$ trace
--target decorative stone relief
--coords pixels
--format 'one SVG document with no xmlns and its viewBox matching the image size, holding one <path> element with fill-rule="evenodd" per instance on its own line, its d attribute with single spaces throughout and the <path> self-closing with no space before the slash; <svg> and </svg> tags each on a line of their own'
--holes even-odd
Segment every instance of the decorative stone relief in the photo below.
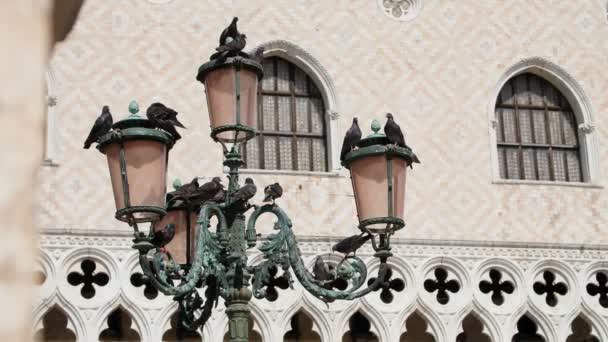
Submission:
<svg viewBox="0 0 608 342">
<path fill-rule="evenodd" d="M 296 281 L 293 290 L 275 286 L 280 298 L 274 302 L 252 300 L 252 314 L 259 325 L 260 334 L 266 336 L 284 336 L 284 319 L 303 308 L 319 328 L 322 341 L 337 341 L 348 328 L 348 320 L 356 312 L 361 312 L 372 323 L 373 331 L 381 340 L 396 341 L 403 335 L 407 337 L 416 330 L 406 322 L 413 312 L 421 313 L 423 335 L 434 335 L 437 340 L 454 341 L 462 329 L 463 312 L 473 312 L 494 340 L 500 333 L 490 327 L 503 327 L 505 334 L 525 336 L 547 335 L 557 337 L 556 341 L 565 341 L 573 330 L 559 328 L 572 323 L 564 318 L 578 316 L 582 301 L 594 309 L 593 316 L 587 315 L 595 335 L 601 341 L 608 341 L 608 331 L 598 322 L 608 318 L 608 270 L 605 261 L 608 257 L 608 249 L 590 247 L 583 253 L 572 253 L 573 247 L 566 245 L 462 245 L 429 241 L 395 240 L 393 244 L 394 257 L 390 258 L 391 270 L 388 286 L 358 301 L 336 301 L 329 306 L 309 296 Z M 142 337 L 172 335 L 170 320 L 176 308 L 170 297 L 156 292 L 142 276 L 129 234 L 116 236 L 88 233 L 70 235 L 42 234 L 39 267 L 31 272 L 39 275 L 39 290 L 34 309 L 35 327 L 44 326 L 43 317 L 51 307 L 56 306 L 65 313 L 79 341 L 96 340 L 100 337 L 112 337 L 116 329 L 112 324 L 120 318 L 124 319 L 125 333 Z M 219 305 L 202 334 L 205 340 L 219 340 L 226 329 L 227 321 Z M 319 245 L 337 242 L 323 237 L 308 237 L 300 242 L 304 257 L 311 268 Z M 373 259 L 373 250 L 365 246 L 357 252 L 370 266 L 369 278 L 374 278 L 377 265 Z M 119 307 L 128 315 L 110 315 Z M 525 319 L 517 324 L 525 311 L 534 324 Z M 581 264 L 578 271 L 570 266 L 573 260 Z M 327 253 L 326 258 L 331 261 L 339 256 Z M 465 266 L 472 261 L 477 266 L 472 269 Z M 93 297 L 87 300 L 92 288 L 96 291 Z M 81 292 L 84 286 L 88 287 L 84 297 Z M 437 327 L 455 327 L 443 331 Z"/>
<path fill-rule="evenodd" d="M 419 13 L 422 7 L 421 0 L 377 0 L 378 4 L 380 8 L 385 14 L 393 19 L 401 21 L 407 21 L 411 20 L 416 17 Z"/>
</svg>

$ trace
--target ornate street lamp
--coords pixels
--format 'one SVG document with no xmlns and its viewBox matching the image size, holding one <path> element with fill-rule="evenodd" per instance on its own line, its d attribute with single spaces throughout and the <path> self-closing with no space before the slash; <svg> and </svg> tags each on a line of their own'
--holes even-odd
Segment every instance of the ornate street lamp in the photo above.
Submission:
<svg viewBox="0 0 608 342">
<path fill-rule="evenodd" d="M 168 158 L 168 153 L 175 141 L 169 134 L 154 128 L 150 121 L 138 115 L 139 108 L 137 103 L 133 101 L 129 106 L 130 116 L 114 124 L 111 131 L 99 139 L 97 147 L 107 157 L 116 207 L 117 211 L 115 215 L 117 219 L 128 223 L 136 228 L 138 223 L 156 221 L 166 214 L 165 208 L 166 177 Z"/>
<path fill-rule="evenodd" d="M 273 285 L 292 286 L 291 271 L 307 291 L 326 302 L 355 299 L 388 285 L 388 270 L 387 259 L 391 256 L 389 240 L 393 233 L 404 226 L 405 175 L 407 166 L 411 165 L 413 153 L 409 148 L 391 146 L 384 135 L 378 133 L 379 125 L 376 121 L 372 127 L 375 133 L 360 141 L 355 149 L 346 155 L 344 165 L 350 169 L 359 220 L 359 228 L 371 238 L 376 257 L 380 260 L 378 275 L 366 287 L 367 269 L 364 262 L 354 255 L 347 255 L 335 270 L 323 277 L 309 271 L 302 260 L 291 221 L 285 212 L 275 203 L 260 206 L 235 200 L 234 196 L 239 188 L 239 170 L 244 164 L 238 147 L 255 136 L 257 117 L 256 102 L 258 82 L 263 75 L 262 66 L 242 51 L 243 43 L 240 49 L 223 54 L 222 50 L 200 67 L 197 78 L 205 87 L 213 139 L 221 143 L 224 151 L 224 165 L 229 168 L 229 184 L 224 199 L 193 204 L 186 201 L 165 203 L 166 168 L 168 152 L 174 142 L 169 134 L 154 128 L 148 120 L 135 116 L 136 104 L 131 105 L 132 116 L 114 125 L 113 130 L 100 138 L 100 150 L 107 155 L 117 207 L 116 218 L 130 223 L 135 229 L 134 248 L 139 251 L 140 265 L 150 283 L 164 294 L 173 296 L 179 304 L 185 328 L 196 329 L 204 325 L 220 297 L 224 299 L 229 320 L 230 342 L 244 342 L 248 340 L 249 302 L 252 296 L 273 300 L 277 298 Z M 258 246 L 256 224 L 259 217 L 267 213 L 274 215 L 277 221 L 273 227 L 278 231 Z M 162 247 L 156 238 L 168 223 L 175 227 L 175 236 Z M 263 253 L 264 261 L 248 267 L 246 250 L 255 247 Z M 139 222 L 153 222 L 147 234 L 136 228 Z M 203 299 L 196 288 L 197 284 L 206 287 Z M 247 220 L 244 213 L 253 209 Z M 217 223 L 211 226 L 213 217 Z"/>
</svg>

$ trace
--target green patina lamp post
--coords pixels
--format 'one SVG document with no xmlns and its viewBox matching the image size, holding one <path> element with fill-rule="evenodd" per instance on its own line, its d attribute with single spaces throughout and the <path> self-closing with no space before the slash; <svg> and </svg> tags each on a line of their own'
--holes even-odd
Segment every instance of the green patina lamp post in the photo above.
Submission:
<svg viewBox="0 0 608 342">
<path fill-rule="evenodd" d="M 284 284 L 283 289 L 292 285 L 291 271 L 307 291 L 326 302 L 355 299 L 387 285 L 387 259 L 391 256 L 389 240 L 393 233 L 404 226 L 405 173 L 414 156 L 410 149 L 391 145 L 385 136 L 378 133 L 380 127 L 376 120 L 372 126 L 375 133 L 360 141 L 355 149 L 347 154 L 344 164 L 350 171 L 361 230 L 372 235 L 372 244 L 380 263 L 378 274 L 366 287 L 367 269 L 361 258 L 349 256 L 331 273 L 329 279 L 318 279 L 306 267 L 302 260 L 289 216 L 276 204 L 246 205 L 233 199 L 233 195 L 239 188 L 239 169 L 244 165 L 238 146 L 255 137 L 257 118 L 257 89 L 259 80 L 263 77 L 262 66 L 243 53 L 220 60 L 213 60 L 199 67 L 197 79 L 205 85 L 211 128 L 211 137 L 222 145 L 224 153 L 224 165 L 229 168 L 229 183 L 224 201 L 218 202 L 208 201 L 195 206 L 188 203 L 165 203 L 168 153 L 174 143 L 172 136 L 153 126 L 150 121 L 137 115 L 138 105 L 133 101 L 129 108 L 131 116 L 115 124 L 110 132 L 100 138 L 98 148 L 107 156 L 117 210 L 116 218 L 129 224 L 135 229 L 134 248 L 138 250 L 140 265 L 149 282 L 164 294 L 173 296 L 182 312 L 183 324 L 188 329 L 200 329 L 209 318 L 216 303 L 223 297 L 229 321 L 230 342 L 248 342 L 249 301 L 252 297 L 276 300 L 275 284 Z M 258 245 L 256 230 L 257 218 L 266 213 L 276 216 L 275 228 L 277 232 Z M 175 224 L 176 234 L 162 250 L 154 241 L 154 233 L 169 223 Z M 246 250 L 257 247 L 263 253 L 264 261 L 248 267 Z M 143 232 L 137 226 L 144 222 L 151 222 L 149 231 Z M 345 288 L 335 288 L 336 279 L 348 284 Z M 206 289 L 202 297 L 196 289 L 202 284 Z M 212 217 L 218 222 L 212 226 Z M 248 217 L 244 214 L 253 209 Z"/>
</svg>

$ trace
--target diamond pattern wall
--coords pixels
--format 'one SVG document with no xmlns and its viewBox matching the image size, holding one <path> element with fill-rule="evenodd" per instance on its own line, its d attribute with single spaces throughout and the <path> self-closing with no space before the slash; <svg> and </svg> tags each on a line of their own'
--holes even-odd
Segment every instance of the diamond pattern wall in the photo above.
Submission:
<svg viewBox="0 0 608 342">
<path fill-rule="evenodd" d="M 191 179 L 193 175 L 209 177 L 222 173 L 220 148 L 209 139 L 209 127 L 202 85 L 195 80 L 196 68 L 207 59 L 217 43 L 218 34 L 234 14 L 240 17 L 240 29 L 248 34 L 250 48 L 270 40 L 284 39 L 303 47 L 329 71 L 337 90 L 340 128 L 348 127 L 353 116 L 358 116 L 365 130 L 373 118 L 383 119 L 385 111 L 393 112 L 406 133 L 406 139 L 423 161 L 408 176 L 407 227 L 397 235 L 404 238 L 598 243 L 608 243 L 608 194 L 604 188 L 492 183 L 488 106 L 497 81 L 510 66 L 527 57 L 540 56 L 562 67 L 578 81 L 593 105 L 600 160 L 608 158 L 606 116 L 608 80 L 602 71 L 608 69 L 608 26 L 601 1 L 499 0 L 425 1 L 418 17 L 408 22 L 394 21 L 381 12 L 375 1 L 261 1 L 198 1 L 176 0 L 160 5 L 144 0 L 124 1 L 87 1 L 68 40 L 56 48 L 51 64 L 58 82 L 58 167 L 45 167 L 41 173 L 41 201 L 38 220 L 42 229 L 79 230 L 129 230 L 113 218 L 113 202 L 105 158 L 94 150 L 82 150 L 82 143 L 103 104 L 109 104 L 116 120 L 126 117 L 129 100 L 136 99 L 144 109 L 153 101 L 161 101 L 178 110 L 188 129 L 170 154 L 169 178 Z M 257 174 L 252 175 L 259 187 L 276 180 L 285 185 L 285 195 L 279 202 L 293 218 L 295 230 L 302 235 L 352 235 L 356 220 L 348 173 L 343 170 L 326 176 Z M 343 132 L 331 132 L 341 142 Z"/>
</svg>

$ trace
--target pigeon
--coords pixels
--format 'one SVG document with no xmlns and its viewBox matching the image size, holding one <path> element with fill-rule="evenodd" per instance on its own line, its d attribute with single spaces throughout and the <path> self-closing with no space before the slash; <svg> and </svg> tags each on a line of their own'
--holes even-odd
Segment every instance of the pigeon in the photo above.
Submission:
<svg viewBox="0 0 608 342">
<path fill-rule="evenodd" d="M 224 187 L 222 183 L 220 177 L 213 177 L 212 180 L 200 186 L 195 190 L 185 197 L 191 197 L 193 201 L 200 203 L 213 199 L 216 194 L 220 191 L 223 191 Z"/>
<path fill-rule="evenodd" d="M 251 53 L 252 57 L 256 62 L 261 63 L 262 63 L 264 57 L 263 57 L 265 50 L 265 48 L 263 47 L 259 47 L 256 49 Z"/>
<path fill-rule="evenodd" d="M 316 281 L 327 281 L 332 279 L 332 278 L 328 264 L 324 262 L 321 256 L 318 256 L 315 261 L 315 263 L 313 267 L 313 275 Z"/>
<path fill-rule="evenodd" d="M 199 188 L 198 177 L 195 177 L 191 182 L 187 184 L 180 187 L 174 191 L 168 194 L 170 198 L 170 201 L 175 201 L 179 199 L 183 199 L 191 197 L 193 192 L 194 192 Z"/>
<path fill-rule="evenodd" d="M 358 119 L 355 117 L 350 128 L 346 133 L 344 138 L 340 155 L 340 160 L 343 161 L 347 153 L 351 151 L 361 139 L 362 134 L 360 129 L 358 125 Z"/>
<path fill-rule="evenodd" d="M 217 203 L 222 202 L 225 200 L 226 194 L 225 190 L 223 188 L 216 192 L 216 193 L 210 201 L 215 202 Z"/>
<path fill-rule="evenodd" d="M 227 44 L 227 39 L 230 38 L 233 40 L 236 39 L 236 38 L 239 33 L 237 27 L 237 25 L 238 17 L 234 17 L 232 21 L 229 26 L 224 29 L 221 34 L 219 40 L 219 46 L 221 46 Z"/>
<path fill-rule="evenodd" d="M 177 112 L 172 109 L 167 107 L 161 103 L 154 103 L 147 109 L 146 114 L 149 120 L 157 127 L 162 129 L 173 136 L 176 141 L 180 139 L 181 135 L 176 131 L 175 126 L 186 128 L 176 119 Z"/>
<path fill-rule="evenodd" d="M 387 121 L 384 128 L 385 134 L 390 142 L 398 146 L 403 147 L 407 147 L 404 140 L 404 137 L 399 125 L 395 122 L 392 113 L 386 113 Z M 409 166 L 413 168 L 412 163 L 420 163 L 420 161 L 416 155 L 412 153 L 412 162 Z"/>
<path fill-rule="evenodd" d="M 370 239 L 372 238 L 372 234 L 363 235 L 366 233 L 362 233 L 362 234 L 349 237 L 335 244 L 332 248 L 333 251 L 336 251 L 347 255 L 351 253 L 355 253 L 358 248 L 359 248 Z"/>
<path fill-rule="evenodd" d="M 278 198 L 282 196 L 283 190 L 280 184 L 279 183 L 275 183 L 265 187 L 264 191 L 265 195 L 263 202 L 268 202 L 272 201 L 274 205 L 274 201 Z"/>
<path fill-rule="evenodd" d="M 239 34 L 235 39 L 228 42 L 227 43 L 216 48 L 217 52 L 211 55 L 210 59 L 215 60 L 222 61 L 231 56 L 235 56 L 239 55 L 246 45 L 246 34 Z"/>
<path fill-rule="evenodd" d="M 166 225 L 161 230 L 155 231 L 151 242 L 156 246 L 158 246 L 161 252 L 165 252 L 164 246 L 170 242 L 174 238 L 175 234 L 175 225 L 171 223 Z"/>
<path fill-rule="evenodd" d="M 404 136 L 399 125 L 395 122 L 392 114 L 390 112 L 386 114 L 387 121 L 384 127 L 384 132 L 388 139 L 391 143 L 401 147 L 407 147 L 404 140 Z"/>
<path fill-rule="evenodd" d="M 102 136 L 109 132 L 111 128 L 113 123 L 113 119 L 108 106 L 106 105 L 102 107 L 102 112 L 96 120 L 87 138 L 84 143 L 84 149 L 89 149 L 92 143 L 95 142 Z"/>
<path fill-rule="evenodd" d="M 245 185 L 243 186 L 234 193 L 233 197 L 234 201 L 241 201 L 245 202 L 252 198 L 255 194 L 257 192 L 257 188 L 251 178 L 246 178 L 245 183 Z"/>
<path fill-rule="evenodd" d="M 186 128 L 182 123 L 178 121 L 177 116 L 178 112 L 172 109 L 167 107 L 163 103 L 156 102 L 149 106 L 146 114 L 149 119 L 168 121 L 175 126 L 183 128 Z"/>
</svg>

